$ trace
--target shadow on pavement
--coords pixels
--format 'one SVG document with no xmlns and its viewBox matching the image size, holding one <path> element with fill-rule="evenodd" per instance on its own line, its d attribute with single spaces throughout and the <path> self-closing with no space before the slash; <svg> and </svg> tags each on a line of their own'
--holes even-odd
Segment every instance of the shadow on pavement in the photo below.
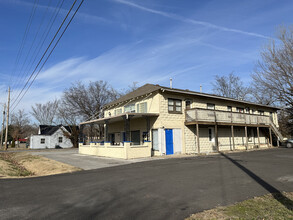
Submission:
<svg viewBox="0 0 293 220">
<path fill-rule="evenodd" d="M 274 198 L 275 199 L 283 205 L 289 210 L 293 210 L 293 201 L 287 197 L 281 192 L 276 188 L 268 183 L 251 171 L 227 155 L 221 152 L 220 153 L 221 155 L 230 161 L 239 168 L 243 171 L 253 179 L 260 185 L 269 192 L 271 193 Z"/>
</svg>

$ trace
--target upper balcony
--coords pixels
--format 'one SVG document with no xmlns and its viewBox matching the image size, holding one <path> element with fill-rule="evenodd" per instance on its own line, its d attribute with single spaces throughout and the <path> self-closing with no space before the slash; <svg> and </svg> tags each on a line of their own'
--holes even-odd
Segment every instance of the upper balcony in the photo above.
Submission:
<svg viewBox="0 0 293 220">
<path fill-rule="evenodd" d="M 214 124 L 216 123 L 220 125 L 236 125 L 257 126 L 261 126 L 259 125 L 266 127 L 270 126 L 271 121 L 269 116 L 243 113 L 224 111 L 206 109 L 195 108 L 186 110 L 186 118 L 185 123 L 186 125 L 195 124 Z"/>
</svg>

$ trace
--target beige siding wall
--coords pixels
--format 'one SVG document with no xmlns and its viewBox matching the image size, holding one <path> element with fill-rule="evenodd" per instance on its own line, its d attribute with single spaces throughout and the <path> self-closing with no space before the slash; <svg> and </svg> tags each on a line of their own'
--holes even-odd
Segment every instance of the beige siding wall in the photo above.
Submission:
<svg viewBox="0 0 293 220">
<path fill-rule="evenodd" d="M 214 126 L 199 126 L 199 130 L 200 152 L 205 153 L 212 152 L 217 150 L 215 146 L 215 141 L 209 141 L 209 128 L 214 129 Z M 233 146 L 232 142 L 232 138 L 231 127 L 223 126 L 218 126 L 218 135 L 219 151 L 225 151 L 232 150 Z M 185 130 L 186 138 L 186 153 L 198 153 L 197 146 L 196 129 L 195 124 L 191 126 L 187 126 L 187 129 Z M 246 149 L 245 144 L 246 144 L 245 135 L 245 127 L 234 127 L 234 137 L 235 149 Z M 255 127 L 248 127 L 248 148 L 250 149 L 258 145 L 258 141 L 256 129 Z M 260 128 L 260 147 L 267 147 L 267 141 L 263 130 L 269 128 Z"/>
<path fill-rule="evenodd" d="M 119 104 L 112 108 L 107 110 L 104 112 L 105 116 L 105 117 L 109 117 L 109 113 L 112 115 L 110 116 L 115 116 L 115 110 L 121 109 L 123 114 L 124 112 L 124 106 L 127 105 L 131 104 L 135 104 L 135 111 L 137 108 L 137 104 L 143 103 L 146 102 L 147 104 L 147 112 L 150 113 L 158 113 L 160 112 L 159 107 L 159 97 L 158 93 L 155 93 L 151 95 L 146 95 L 142 97 L 136 98 L 137 99 L 130 101 L 132 102 L 126 102 L 122 104 Z"/>
</svg>

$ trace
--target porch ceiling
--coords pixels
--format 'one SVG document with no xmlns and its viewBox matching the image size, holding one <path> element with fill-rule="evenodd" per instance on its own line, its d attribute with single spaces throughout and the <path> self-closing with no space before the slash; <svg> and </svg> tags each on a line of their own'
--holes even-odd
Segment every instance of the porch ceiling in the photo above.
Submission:
<svg viewBox="0 0 293 220">
<path fill-rule="evenodd" d="M 92 120 L 79 123 L 81 124 L 79 125 L 92 124 L 92 123 L 99 124 L 105 124 L 106 122 L 111 123 L 121 121 L 123 121 L 125 117 L 126 119 L 130 117 L 133 119 L 145 117 L 156 117 L 160 115 L 157 113 L 124 113 L 115 116 L 107 117 L 99 119 Z"/>
</svg>

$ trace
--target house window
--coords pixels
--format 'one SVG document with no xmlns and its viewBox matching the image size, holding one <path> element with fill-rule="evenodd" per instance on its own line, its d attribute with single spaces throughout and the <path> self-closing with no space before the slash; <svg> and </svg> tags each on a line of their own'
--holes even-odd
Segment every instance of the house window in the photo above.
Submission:
<svg viewBox="0 0 293 220">
<path fill-rule="evenodd" d="M 124 108 L 124 109 L 126 113 L 129 112 L 135 112 L 135 104 L 128 104 L 130 105 L 126 105 Z"/>
<path fill-rule="evenodd" d="M 118 108 L 120 109 L 115 109 L 114 112 L 115 117 L 117 115 L 122 114 L 122 108 Z"/>
<path fill-rule="evenodd" d="M 264 115 L 264 111 L 260 110 L 258 110 L 259 114 L 260 115 Z"/>
<path fill-rule="evenodd" d="M 62 143 L 63 141 L 63 137 L 59 137 L 58 140 L 59 143 Z"/>
<path fill-rule="evenodd" d="M 168 99 L 168 112 L 171 113 L 181 113 L 182 111 L 182 101 L 177 99 Z"/>
<path fill-rule="evenodd" d="M 244 113 L 244 108 L 238 107 L 237 106 L 236 111 L 240 113 Z"/>
<path fill-rule="evenodd" d="M 232 111 L 232 106 L 227 106 L 227 111 L 233 112 Z"/>
<path fill-rule="evenodd" d="M 45 144 L 45 138 L 41 138 L 40 142 L 41 144 Z"/>
<path fill-rule="evenodd" d="M 147 102 L 145 102 L 137 104 L 137 112 L 140 113 L 147 113 Z"/>
<path fill-rule="evenodd" d="M 208 128 L 209 137 L 209 141 L 212 142 L 214 142 L 215 138 L 214 140 L 214 129 L 212 128 Z"/>
<path fill-rule="evenodd" d="M 185 102 L 186 108 L 187 110 L 191 108 L 191 100 L 186 100 Z"/>
<path fill-rule="evenodd" d="M 209 103 L 207 103 L 207 109 L 215 110 L 215 104 Z"/>
</svg>

